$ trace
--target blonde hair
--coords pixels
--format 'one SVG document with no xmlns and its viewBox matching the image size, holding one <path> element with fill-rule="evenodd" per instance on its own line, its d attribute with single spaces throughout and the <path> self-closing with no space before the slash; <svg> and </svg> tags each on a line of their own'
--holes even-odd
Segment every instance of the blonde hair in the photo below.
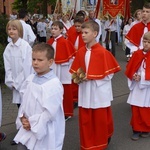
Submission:
<svg viewBox="0 0 150 150">
<path fill-rule="evenodd" d="M 147 40 L 150 41 L 150 31 L 148 32 L 146 32 L 143 37 L 143 40 Z"/>
<path fill-rule="evenodd" d="M 8 28 L 11 26 L 16 28 L 18 32 L 20 38 L 23 38 L 23 28 L 21 22 L 18 20 L 11 20 L 7 23 L 6 27 L 6 31 L 8 35 Z"/>
<path fill-rule="evenodd" d="M 87 28 L 91 29 L 92 30 L 97 32 L 98 34 L 99 30 L 99 26 L 98 23 L 92 20 L 88 21 L 87 21 L 83 23 L 81 27 L 82 29 Z"/>
</svg>

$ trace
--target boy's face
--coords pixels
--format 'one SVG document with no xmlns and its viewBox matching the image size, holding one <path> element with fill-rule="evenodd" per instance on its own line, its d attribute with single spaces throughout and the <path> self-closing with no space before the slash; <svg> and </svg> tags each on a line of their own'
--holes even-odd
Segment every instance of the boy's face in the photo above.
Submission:
<svg viewBox="0 0 150 150">
<path fill-rule="evenodd" d="M 8 28 L 8 36 L 13 40 L 11 41 L 16 42 L 18 40 L 19 36 L 18 29 L 17 31 L 16 27 L 10 26 Z"/>
<path fill-rule="evenodd" d="M 76 29 L 77 32 L 81 32 L 82 28 L 81 29 L 82 24 L 78 22 L 75 22 L 74 25 Z"/>
<path fill-rule="evenodd" d="M 142 16 L 142 20 L 146 22 L 148 22 L 150 19 L 150 9 L 148 9 L 143 7 Z"/>
<path fill-rule="evenodd" d="M 63 29 L 61 29 L 57 26 L 52 26 L 51 31 L 52 36 L 55 38 L 57 37 L 62 33 Z"/>
<path fill-rule="evenodd" d="M 36 73 L 40 76 L 45 74 L 49 72 L 50 68 L 51 64 L 52 66 L 53 60 L 53 59 L 48 60 L 48 58 L 46 56 L 47 52 L 45 51 L 42 52 L 38 51 L 37 52 L 33 51 L 32 56 L 32 65 Z"/>
<path fill-rule="evenodd" d="M 82 31 L 82 38 L 85 44 L 86 43 L 87 44 L 92 42 L 95 41 L 96 35 L 97 37 L 97 32 L 95 31 L 93 31 L 89 28 L 83 28 Z"/>
<path fill-rule="evenodd" d="M 143 39 L 143 48 L 145 52 L 150 51 L 150 40 L 147 40 Z"/>
</svg>

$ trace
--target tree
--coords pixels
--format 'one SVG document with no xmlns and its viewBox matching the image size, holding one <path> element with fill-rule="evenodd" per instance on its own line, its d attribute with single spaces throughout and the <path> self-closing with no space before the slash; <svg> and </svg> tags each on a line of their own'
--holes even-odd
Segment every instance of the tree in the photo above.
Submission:
<svg viewBox="0 0 150 150">
<path fill-rule="evenodd" d="M 132 14 L 138 9 L 142 9 L 145 2 L 150 2 L 150 0 L 132 0 L 131 3 L 131 10 Z"/>
<path fill-rule="evenodd" d="M 15 0 L 13 4 L 12 2 L 12 9 L 17 10 L 23 9 L 21 8 L 27 9 L 27 4 L 28 0 Z"/>
<path fill-rule="evenodd" d="M 13 7 L 12 8 L 16 10 L 21 10 L 19 9 L 23 8 L 27 9 L 30 13 L 34 13 L 35 11 L 40 14 L 43 14 L 43 16 L 47 16 L 47 9 L 45 9 L 49 6 L 47 5 L 50 5 L 54 7 L 56 3 L 56 0 L 15 0 L 15 1 L 12 5 Z"/>
</svg>

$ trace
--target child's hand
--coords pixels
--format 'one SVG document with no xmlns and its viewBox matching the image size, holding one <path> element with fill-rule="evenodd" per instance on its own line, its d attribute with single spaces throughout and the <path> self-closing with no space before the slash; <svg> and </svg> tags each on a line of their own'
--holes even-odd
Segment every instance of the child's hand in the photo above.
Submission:
<svg viewBox="0 0 150 150">
<path fill-rule="evenodd" d="M 139 82 L 141 80 L 141 76 L 137 74 L 134 74 L 133 79 L 134 80 L 137 82 Z"/>
<path fill-rule="evenodd" d="M 29 130 L 31 129 L 30 124 L 28 120 L 25 116 L 24 116 L 20 118 L 21 121 L 24 129 Z"/>
</svg>

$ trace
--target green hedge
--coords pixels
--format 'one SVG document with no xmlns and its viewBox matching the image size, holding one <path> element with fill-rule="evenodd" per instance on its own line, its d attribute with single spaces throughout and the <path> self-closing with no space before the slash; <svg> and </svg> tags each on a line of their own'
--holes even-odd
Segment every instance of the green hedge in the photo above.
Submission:
<svg viewBox="0 0 150 150">
<path fill-rule="evenodd" d="M 3 84 L 5 75 L 4 67 L 3 54 L 5 47 L 5 45 L 4 47 L 1 43 L 0 46 L 0 82 L 2 82 Z"/>
<path fill-rule="evenodd" d="M 0 82 L 4 82 L 5 73 L 4 69 L 3 54 L 5 48 L 7 44 L 7 36 L 8 38 L 6 31 L 6 26 L 9 20 L 8 20 L 6 15 L 4 15 L 0 14 Z"/>
</svg>

